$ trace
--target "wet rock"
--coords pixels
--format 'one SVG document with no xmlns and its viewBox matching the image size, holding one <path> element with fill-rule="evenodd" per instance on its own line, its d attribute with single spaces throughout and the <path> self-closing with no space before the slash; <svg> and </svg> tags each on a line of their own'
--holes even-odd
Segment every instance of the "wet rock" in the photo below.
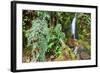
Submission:
<svg viewBox="0 0 100 73">
<path fill-rule="evenodd" d="M 82 51 L 82 53 L 81 51 L 79 55 L 81 60 L 85 60 L 90 59 L 90 57 L 88 53 L 84 51 Z"/>
</svg>

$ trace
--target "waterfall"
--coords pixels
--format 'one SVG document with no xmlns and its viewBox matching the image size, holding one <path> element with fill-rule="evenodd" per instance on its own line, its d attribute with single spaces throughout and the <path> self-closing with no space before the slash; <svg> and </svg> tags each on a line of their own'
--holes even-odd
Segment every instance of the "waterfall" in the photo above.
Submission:
<svg viewBox="0 0 100 73">
<path fill-rule="evenodd" d="M 78 39 L 75 37 L 77 37 L 77 33 L 75 32 L 77 32 L 76 23 L 76 13 L 71 24 L 71 31 L 73 40 L 74 39 Z M 76 55 L 78 51 L 78 47 L 76 45 L 74 48 L 74 51 L 73 51 L 75 55 Z"/>
<path fill-rule="evenodd" d="M 73 19 L 71 26 L 71 31 L 73 38 L 75 38 L 75 34 L 76 28 L 76 13 L 75 16 Z"/>
</svg>

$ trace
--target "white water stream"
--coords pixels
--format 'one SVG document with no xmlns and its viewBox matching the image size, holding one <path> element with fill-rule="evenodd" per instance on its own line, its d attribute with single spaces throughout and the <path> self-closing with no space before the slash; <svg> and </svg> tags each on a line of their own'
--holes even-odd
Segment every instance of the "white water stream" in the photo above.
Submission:
<svg viewBox="0 0 100 73">
<path fill-rule="evenodd" d="M 75 40 L 75 32 L 76 28 L 75 30 L 76 26 L 76 14 L 75 17 L 73 19 L 71 26 L 71 32 L 74 37 Z"/>
</svg>

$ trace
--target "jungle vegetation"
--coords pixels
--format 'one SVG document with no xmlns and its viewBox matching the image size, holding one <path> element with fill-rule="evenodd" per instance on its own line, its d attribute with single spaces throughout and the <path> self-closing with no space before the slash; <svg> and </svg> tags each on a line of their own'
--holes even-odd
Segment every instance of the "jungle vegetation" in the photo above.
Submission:
<svg viewBox="0 0 100 73">
<path fill-rule="evenodd" d="M 59 61 L 76 60 L 84 60 L 91 59 L 91 14 L 89 13 L 81 13 L 67 12 L 49 11 L 45 11 L 27 10 L 23 10 L 22 16 L 22 22 L 23 44 L 23 52 L 22 50 L 23 57 L 22 61 L 25 63 L 36 62 L 42 62 L 55 61 Z M 73 38 L 73 35 L 71 31 L 71 26 L 73 19 L 75 16 L 76 14 L 76 22 L 75 20 L 76 28 L 75 34 L 76 38 Z"/>
</svg>

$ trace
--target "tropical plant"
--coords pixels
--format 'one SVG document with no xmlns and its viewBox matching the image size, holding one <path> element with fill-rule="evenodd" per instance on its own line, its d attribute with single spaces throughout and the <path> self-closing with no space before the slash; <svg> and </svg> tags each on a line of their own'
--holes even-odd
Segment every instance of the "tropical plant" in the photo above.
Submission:
<svg viewBox="0 0 100 73">
<path fill-rule="evenodd" d="M 39 61 L 45 61 L 45 52 L 47 49 L 47 45 L 48 35 L 48 31 L 47 22 L 45 20 L 35 19 L 37 20 L 33 20 L 32 23 L 32 27 L 28 30 L 26 32 L 27 41 L 28 41 L 27 47 L 31 46 L 32 50 L 33 50 L 37 48 L 40 49 L 38 53 L 38 56 L 35 58 Z M 33 53 L 35 52 L 32 51 L 33 56 L 35 55 Z"/>
<path fill-rule="evenodd" d="M 61 54 L 61 48 L 62 50 L 61 46 L 62 48 L 60 41 L 60 39 L 64 40 L 65 39 L 65 35 L 62 31 L 61 32 L 62 28 L 61 24 L 57 24 L 54 29 L 54 27 L 49 28 L 49 37 L 48 44 L 48 48 L 47 52 L 52 54 L 52 53 L 56 55 L 54 56 L 59 56 L 60 52 Z"/>
</svg>

